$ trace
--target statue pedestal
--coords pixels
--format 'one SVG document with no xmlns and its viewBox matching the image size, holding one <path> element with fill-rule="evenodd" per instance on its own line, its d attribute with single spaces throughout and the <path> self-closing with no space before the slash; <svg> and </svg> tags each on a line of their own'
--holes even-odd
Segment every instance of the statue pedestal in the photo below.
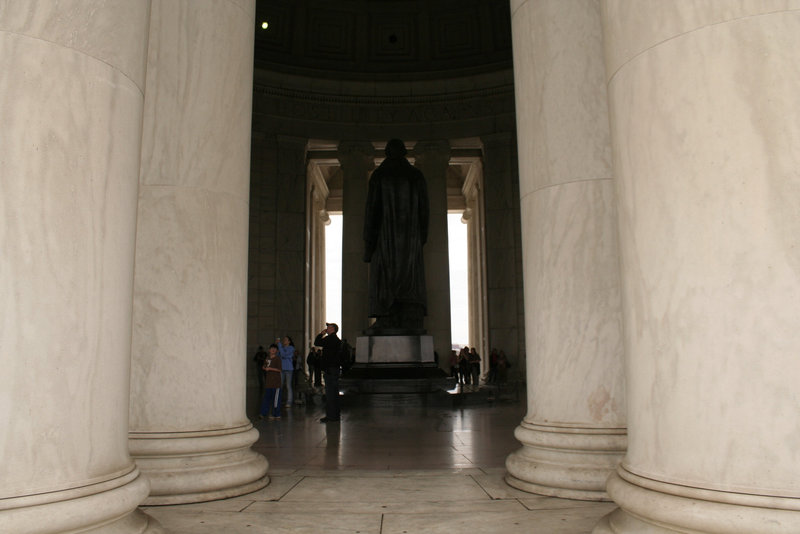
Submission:
<svg viewBox="0 0 800 534">
<path fill-rule="evenodd" d="M 427 363 L 435 363 L 433 343 L 433 337 L 429 335 L 398 335 L 394 336 L 361 336 L 357 338 L 355 364 L 416 365 Z"/>
<path fill-rule="evenodd" d="M 432 335 L 395 335 L 393 336 L 362 336 L 357 338 L 355 362 L 352 368 L 344 374 L 340 380 L 340 387 L 347 393 L 430 393 L 449 390 L 455 387 L 455 379 L 448 377 L 435 361 Z"/>
</svg>

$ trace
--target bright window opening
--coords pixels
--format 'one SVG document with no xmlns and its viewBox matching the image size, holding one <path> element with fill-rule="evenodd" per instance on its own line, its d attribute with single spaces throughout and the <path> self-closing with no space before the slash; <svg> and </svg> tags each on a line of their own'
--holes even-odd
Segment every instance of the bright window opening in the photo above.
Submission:
<svg viewBox="0 0 800 534">
<path fill-rule="evenodd" d="M 469 301 L 468 268 L 469 259 L 467 247 L 468 240 L 467 231 L 467 225 L 461 221 L 461 212 L 456 213 L 448 213 L 449 273 L 450 277 L 451 331 L 451 342 L 453 346 L 457 345 L 462 346 L 469 344 Z"/>
<path fill-rule="evenodd" d="M 342 240 L 343 218 L 341 213 L 330 213 L 330 225 L 325 226 L 325 284 L 326 290 L 325 301 L 326 305 L 325 314 L 325 321 L 335 323 L 341 326 L 342 310 Z"/>
</svg>

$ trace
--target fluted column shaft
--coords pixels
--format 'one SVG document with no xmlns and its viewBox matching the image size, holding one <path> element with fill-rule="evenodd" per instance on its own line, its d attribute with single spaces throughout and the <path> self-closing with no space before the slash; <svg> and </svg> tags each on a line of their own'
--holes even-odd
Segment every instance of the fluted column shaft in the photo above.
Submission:
<svg viewBox="0 0 800 534">
<path fill-rule="evenodd" d="M 630 442 L 624 461 L 607 489 L 621 509 L 605 519 L 595 532 L 636 533 L 643 532 L 800 533 L 800 460 L 797 386 L 800 381 L 800 241 L 800 164 L 800 108 L 796 99 L 800 82 L 800 5 L 747 2 L 736 3 L 630 2 L 606 1 L 603 12 L 615 171 L 618 182 L 626 348 L 628 354 Z"/>
<path fill-rule="evenodd" d="M 17 533 L 74 532 L 101 527 L 121 533 L 155 532 L 157 527 L 135 509 L 150 491 L 127 449 L 132 288 L 137 188 L 149 2 L 86 2 L 65 6 L 55 3 L 10 2 L 0 7 L 0 123 L 3 129 L 0 153 L 0 301 L 3 310 L 0 331 L 0 459 L 0 531 Z"/>
<path fill-rule="evenodd" d="M 558 0 L 529 0 L 515 3 L 512 19 L 514 49 L 525 287 L 528 413 L 514 434 L 523 446 L 507 458 L 508 483 L 522 490 L 553 496 L 593 500 L 606 500 L 605 481 L 624 454 L 626 421 L 615 204 L 611 169 L 609 126 L 606 105 L 599 1 L 565 2 Z"/>
<path fill-rule="evenodd" d="M 340 337 L 348 340 L 350 344 L 355 345 L 356 337 L 362 335 L 362 331 L 368 327 L 368 263 L 363 261 L 364 249 L 364 219 L 369 177 L 374 167 L 374 148 L 370 142 L 341 142 L 338 148 L 338 155 L 343 175 L 342 284 L 342 321 Z M 315 331 L 319 331 L 320 326 L 316 324 Z"/>
<path fill-rule="evenodd" d="M 427 295 L 427 315 L 425 323 L 428 334 L 433 336 L 434 350 L 439 354 L 439 366 L 448 365 L 451 343 L 450 291 L 447 210 L 447 173 L 450 157 L 450 147 L 446 141 L 426 141 L 417 143 L 414 148 L 415 165 L 423 174 L 427 183 L 430 211 L 428 239 L 424 249 L 424 259 Z"/>
<path fill-rule="evenodd" d="M 136 250 L 130 438 L 131 453 L 151 481 L 152 491 L 146 503 L 159 504 L 202 501 L 242 494 L 265 486 L 268 461 L 248 448 L 259 436 L 245 415 L 247 257 L 250 128 L 254 6 L 252 2 L 227 3 L 210 0 L 153 1 L 150 31 Z"/>
</svg>

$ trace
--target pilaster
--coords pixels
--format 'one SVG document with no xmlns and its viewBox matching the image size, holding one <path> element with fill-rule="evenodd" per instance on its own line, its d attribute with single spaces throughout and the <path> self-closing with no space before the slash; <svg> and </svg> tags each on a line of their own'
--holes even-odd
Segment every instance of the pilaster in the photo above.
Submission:
<svg viewBox="0 0 800 534">
<path fill-rule="evenodd" d="M 368 265 L 363 259 L 365 246 L 363 237 L 365 208 L 370 174 L 374 167 L 375 150 L 372 144 L 366 141 L 360 142 L 341 142 L 338 147 L 338 154 L 343 176 L 342 292 L 342 321 L 340 337 L 348 340 L 353 346 L 357 337 L 369 326 L 368 317 Z"/>
<path fill-rule="evenodd" d="M 450 147 L 447 141 L 423 141 L 416 144 L 413 151 L 416 166 L 421 170 L 427 182 L 430 210 L 428 241 L 424 248 L 424 256 L 427 296 L 428 300 L 426 324 L 427 332 L 434 337 L 434 348 L 439 357 L 439 366 L 444 368 L 450 355 L 451 345 L 449 259 L 447 225 L 447 190 L 446 177 L 450 156 Z"/>
</svg>

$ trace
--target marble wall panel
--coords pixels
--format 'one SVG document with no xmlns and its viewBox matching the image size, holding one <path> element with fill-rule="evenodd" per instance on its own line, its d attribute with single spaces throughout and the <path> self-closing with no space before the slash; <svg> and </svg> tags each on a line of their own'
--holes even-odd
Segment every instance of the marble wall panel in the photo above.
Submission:
<svg viewBox="0 0 800 534">
<path fill-rule="evenodd" d="M 491 288 L 490 293 L 488 312 L 491 319 L 490 326 L 491 329 L 501 329 L 517 325 L 517 292 L 516 288 Z M 490 341 L 495 344 L 498 340 L 490 336 Z"/>
<path fill-rule="evenodd" d="M 241 197 L 188 187 L 144 186 L 140 191 L 134 312 L 135 327 L 132 396 L 138 404 L 131 414 L 131 428 L 137 432 L 170 431 L 176 428 L 222 428 L 236 426 L 244 413 L 243 399 L 226 391 L 244 390 L 244 362 L 242 358 L 219 356 L 244 354 L 246 347 L 242 325 L 246 297 L 242 283 L 247 274 L 246 242 L 247 206 Z M 197 392 L 166 386 L 184 381 L 187 368 L 191 368 L 197 382 L 208 385 L 200 396 Z"/>
<path fill-rule="evenodd" d="M 144 86 L 147 40 L 142 38 L 142 21 L 148 21 L 150 2 L 130 2 L 126 0 L 113 0 L 105 2 L 101 10 L 95 3 L 82 0 L 67 0 L 58 2 L 58 9 L 32 9 L 29 2 L 4 2 L 0 8 L 0 29 L 4 31 L 66 48 L 72 49 L 80 55 L 85 55 L 112 66 L 142 90 Z"/>
<path fill-rule="evenodd" d="M 515 65 L 529 65 L 524 69 L 515 69 L 515 86 L 528 89 L 515 91 L 518 132 L 531 132 L 531 135 L 519 135 L 519 164 L 528 176 L 520 182 L 520 195 L 524 197 L 544 187 L 572 181 L 611 178 L 611 157 L 606 114 L 596 112 L 606 108 L 605 93 L 598 90 L 605 78 L 604 64 L 583 51 L 594 50 L 602 42 L 601 27 L 592 23 L 593 18 L 585 13 L 600 8 L 597 2 L 564 2 L 560 0 L 527 2 L 514 10 L 513 24 L 521 30 L 513 32 Z"/>
<path fill-rule="evenodd" d="M 800 299 L 800 260 L 797 237 L 800 233 L 800 181 L 797 174 L 800 121 L 796 95 L 800 79 L 796 50 L 800 49 L 800 13 L 766 13 L 718 24 L 720 13 L 710 2 L 708 10 L 692 12 L 700 19 L 694 24 L 676 26 L 673 31 L 687 31 L 639 54 L 617 71 L 610 85 L 615 139 L 623 140 L 615 157 L 619 186 L 623 271 L 625 278 L 626 349 L 630 353 L 631 395 L 631 444 L 625 466 L 647 477 L 707 488 L 764 495 L 800 496 L 800 452 L 787 444 L 799 441 L 795 385 L 800 377 L 797 303 Z M 671 7 L 666 10 L 667 17 L 687 14 Z M 744 3 L 751 8 L 773 2 Z M 695 454 L 700 449 L 718 454 Z"/>
<path fill-rule="evenodd" d="M 580 423 L 590 426 L 625 427 L 624 382 L 620 368 L 623 356 L 616 235 L 616 215 L 612 180 L 595 180 L 548 188 L 523 199 L 524 227 L 529 235 L 525 253 L 527 302 L 533 303 L 526 311 L 526 333 L 536 349 L 528 355 L 529 410 L 527 418 L 533 421 L 541 419 L 550 423 Z M 611 357 L 620 365 L 608 365 Z"/>
<path fill-rule="evenodd" d="M 192 0 L 190 9 L 186 9 L 182 1 L 154 1 L 150 37 L 150 49 L 158 51 L 150 58 L 147 77 L 148 90 L 159 97 L 151 102 L 153 116 L 170 116 L 173 120 L 149 121 L 143 134 L 142 183 L 146 185 L 187 185 L 229 194 L 233 190 L 247 203 L 250 140 L 251 98 L 233 99 L 240 84 L 252 84 L 252 57 L 245 54 L 230 54 L 231 50 L 252 49 L 252 32 L 231 32 L 253 8 L 230 9 L 230 3 L 210 0 Z M 216 20 L 214 25 L 205 24 L 206 20 Z M 203 33 L 195 30 L 203 26 Z M 238 1 L 240 7 L 248 4 Z"/>
<path fill-rule="evenodd" d="M 0 12 L 0 42 L 3 67 L 0 73 L 0 118 L 4 132 L 0 148 L 0 250 L 0 300 L 4 325 L 0 333 L 4 369 L 0 381 L 0 420 L 4 429 L 0 453 L 6 459 L 0 468 L 0 498 L 50 491 L 107 480 L 133 468 L 125 443 L 130 324 L 131 283 L 135 234 L 135 204 L 142 101 L 141 87 L 122 70 L 76 49 L 40 39 L 37 34 L 55 23 L 57 12 L 5 4 Z M 130 11 L 130 30 L 143 40 L 147 21 L 136 7 Z M 136 43 L 130 56 L 114 57 L 115 61 L 137 63 L 133 51 L 143 49 Z M 76 31 L 74 38 L 88 46 L 92 39 Z M 18 9 L 32 16 L 25 24 Z M 33 31 L 33 35 L 21 35 L 13 31 Z M 97 15 L 104 25 L 106 13 Z M 91 20 L 92 32 L 99 22 Z"/>
<path fill-rule="evenodd" d="M 280 257 L 284 256 L 287 252 L 302 252 L 305 247 L 305 216 L 302 212 L 298 213 L 281 211 L 277 216 L 276 235 L 276 248 L 272 249 Z"/>
<path fill-rule="evenodd" d="M 800 0 L 748 0 L 736 2 L 721 2 L 714 0 L 703 0 L 686 3 L 682 2 L 671 2 L 666 5 L 658 0 L 647 0 L 637 1 L 637 9 L 627 9 L 625 0 L 605 0 L 604 5 L 606 66 L 609 79 L 613 77 L 623 64 L 651 48 L 656 47 L 677 35 L 690 33 L 711 25 L 723 24 L 740 19 L 796 10 L 800 9 Z"/>
</svg>

